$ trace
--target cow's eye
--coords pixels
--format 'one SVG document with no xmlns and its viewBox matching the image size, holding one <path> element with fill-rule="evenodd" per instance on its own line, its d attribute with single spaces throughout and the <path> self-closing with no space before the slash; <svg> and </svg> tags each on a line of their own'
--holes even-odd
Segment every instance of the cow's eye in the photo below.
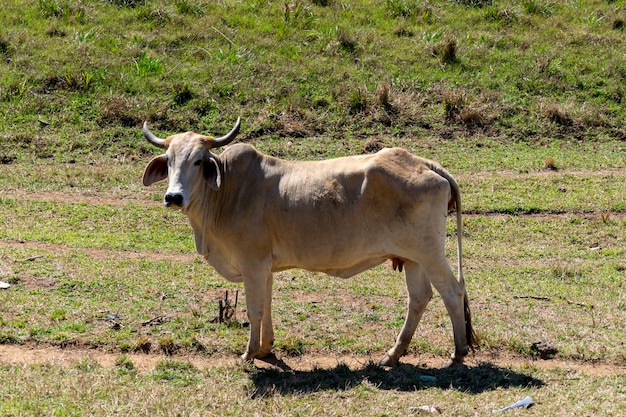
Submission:
<svg viewBox="0 0 626 417">
<path fill-rule="evenodd" d="M 200 166 L 200 165 L 202 162 L 202 160 L 196 160 L 198 161 L 194 162 L 194 166 Z"/>
</svg>

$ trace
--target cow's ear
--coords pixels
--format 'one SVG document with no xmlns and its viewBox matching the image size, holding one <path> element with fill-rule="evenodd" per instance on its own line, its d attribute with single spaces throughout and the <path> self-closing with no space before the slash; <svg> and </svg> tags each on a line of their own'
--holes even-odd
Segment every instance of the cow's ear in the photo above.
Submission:
<svg viewBox="0 0 626 417">
<path fill-rule="evenodd" d="M 215 158 L 209 157 L 204 160 L 203 165 L 203 175 L 205 179 L 209 184 L 211 188 L 215 191 L 219 190 L 221 183 L 221 175 L 220 170 Z"/>
<path fill-rule="evenodd" d="M 161 155 L 153 158 L 148 164 L 143 173 L 143 183 L 146 187 L 158 181 L 166 179 L 168 175 L 168 171 L 167 160 L 166 155 Z"/>
</svg>

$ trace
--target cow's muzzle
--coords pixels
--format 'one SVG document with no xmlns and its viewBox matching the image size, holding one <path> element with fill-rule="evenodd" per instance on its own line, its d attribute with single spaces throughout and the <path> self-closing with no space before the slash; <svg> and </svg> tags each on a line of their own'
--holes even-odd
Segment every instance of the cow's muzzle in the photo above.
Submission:
<svg viewBox="0 0 626 417">
<path fill-rule="evenodd" d="M 166 193 L 164 199 L 164 203 L 166 207 L 171 207 L 173 206 L 178 207 L 182 207 L 183 203 L 183 195 L 180 193 Z"/>
</svg>

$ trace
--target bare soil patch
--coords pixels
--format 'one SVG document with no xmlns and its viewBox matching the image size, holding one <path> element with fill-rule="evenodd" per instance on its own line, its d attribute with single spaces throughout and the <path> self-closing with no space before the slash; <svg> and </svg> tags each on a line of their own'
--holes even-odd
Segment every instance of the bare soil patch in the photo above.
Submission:
<svg viewBox="0 0 626 417">
<path fill-rule="evenodd" d="M 114 369 L 122 353 L 105 352 L 97 349 L 67 348 L 63 349 L 55 347 L 11 345 L 0 345 L 0 362 L 8 364 L 34 365 L 48 363 L 58 366 L 67 367 L 74 366 L 85 360 L 96 362 L 105 369 Z M 612 363 L 592 363 L 556 360 L 546 360 L 517 357 L 507 354 L 486 353 L 471 354 L 466 360 L 468 367 L 475 367 L 487 362 L 501 368 L 534 368 L 547 371 L 562 371 L 566 373 L 578 373 L 593 377 L 601 377 L 626 374 L 626 366 Z M 340 365 L 345 365 L 352 369 L 361 369 L 371 363 L 375 363 L 383 356 L 382 352 L 377 356 L 332 356 L 313 353 L 295 357 L 280 357 L 281 367 L 297 371 L 310 371 L 316 369 L 332 369 Z M 126 355 L 138 371 L 144 373 L 152 371 L 160 360 L 173 360 L 189 362 L 199 369 L 205 369 L 213 367 L 233 366 L 241 362 L 237 356 L 204 356 L 196 354 L 186 354 L 166 355 L 131 353 Z M 427 368 L 440 369 L 446 364 L 448 358 L 423 355 L 419 356 L 406 356 L 402 358 L 401 363 Z M 276 368 L 276 363 L 256 360 L 254 365 L 260 368 Z"/>
<path fill-rule="evenodd" d="M 514 178 L 522 180 L 531 177 L 553 177 L 562 175 L 566 175 L 578 177 L 598 177 L 609 176 L 622 177 L 626 176 L 626 168 L 605 169 L 597 170 L 591 170 L 571 171 L 555 169 L 549 169 L 547 168 L 542 170 L 522 173 L 513 171 L 489 171 L 453 174 L 456 179 L 480 179 L 494 177 Z"/>
<path fill-rule="evenodd" d="M 79 251 L 97 260 L 104 260 L 112 258 L 118 259 L 123 258 L 133 260 L 145 259 L 147 258 L 159 261 L 186 262 L 191 262 L 199 256 L 195 253 L 185 254 L 168 254 L 157 252 L 147 252 L 125 251 L 107 249 L 91 248 L 84 248 L 86 247 L 77 248 L 65 245 L 40 242 L 0 241 L 0 249 L 8 247 L 19 248 L 33 250 L 42 250 L 54 254 L 62 254 L 74 251 Z"/>
<path fill-rule="evenodd" d="M 59 191 L 46 191 L 32 192 L 20 190 L 8 190 L 3 193 L 3 197 L 19 200 L 44 201 L 50 201 L 63 204 L 78 204 L 82 203 L 90 205 L 96 205 L 125 206 L 132 203 L 140 204 L 143 206 L 161 206 L 162 202 L 153 200 L 147 195 L 138 194 L 131 197 L 127 196 L 118 196 L 114 195 L 102 196 L 98 196 L 76 193 L 70 193 Z"/>
</svg>

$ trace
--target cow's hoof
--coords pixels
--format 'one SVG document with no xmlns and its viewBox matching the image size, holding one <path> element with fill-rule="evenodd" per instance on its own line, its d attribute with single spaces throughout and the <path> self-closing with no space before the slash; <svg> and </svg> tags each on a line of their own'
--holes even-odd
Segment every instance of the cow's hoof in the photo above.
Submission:
<svg viewBox="0 0 626 417">
<path fill-rule="evenodd" d="M 261 348 L 257 353 L 255 357 L 255 358 L 260 359 L 264 359 L 268 358 L 275 357 L 274 353 L 272 351 L 271 347 L 269 348 Z"/>
<path fill-rule="evenodd" d="M 240 356 L 241 360 L 245 363 L 253 363 L 256 356 L 256 355 L 246 352 Z"/>
<path fill-rule="evenodd" d="M 466 367 L 466 366 L 463 362 L 463 358 L 458 359 L 456 358 L 451 358 L 444 366 L 444 368 L 451 369 L 461 369 Z"/>
<path fill-rule="evenodd" d="M 399 360 L 397 358 L 393 358 L 388 354 L 386 354 L 378 363 L 379 366 L 386 367 L 394 367 L 398 364 Z"/>
</svg>

